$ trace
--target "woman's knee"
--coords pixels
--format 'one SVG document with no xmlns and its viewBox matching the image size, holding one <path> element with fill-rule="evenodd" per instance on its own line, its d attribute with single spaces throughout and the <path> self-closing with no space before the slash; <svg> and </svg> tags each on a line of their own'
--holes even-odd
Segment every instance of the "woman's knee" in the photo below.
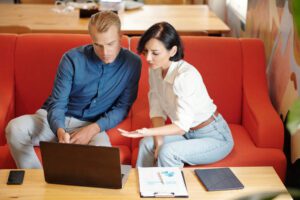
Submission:
<svg viewBox="0 0 300 200">
<path fill-rule="evenodd" d="M 139 141 L 139 148 L 143 148 L 152 149 L 154 148 L 154 142 L 152 137 L 145 137 Z"/>
<path fill-rule="evenodd" d="M 161 166 L 165 167 L 178 166 L 183 166 L 183 164 L 180 157 L 176 151 L 176 146 L 173 145 L 169 143 L 170 144 L 165 144 L 160 147 L 158 155 L 158 165 Z"/>
<path fill-rule="evenodd" d="M 228 141 L 227 146 L 227 153 L 228 151 L 227 155 L 233 150 L 234 146 L 234 141 L 232 140 L 233 141 Z"/>
<path fill-rule="evenodd" d="M 164 144 L 160 147 L 158 155 L 160 157 L 166 157 L 170 158 L 174 155 L 174 151 L 172 145 L 168 144 Z"/>
</svg>

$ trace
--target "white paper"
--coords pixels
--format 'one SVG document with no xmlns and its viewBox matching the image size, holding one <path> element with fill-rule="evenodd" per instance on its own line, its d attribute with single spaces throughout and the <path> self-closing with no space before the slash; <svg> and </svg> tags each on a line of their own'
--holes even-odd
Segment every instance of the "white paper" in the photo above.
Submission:
<svg viewBox="0 0 300 200">
<path fill-rule="evenodd" d="M 147 197 L 152 196 L 164 197 L 165 196 L 188 196 L 188 195 L 184 180 L 180 169 L 176 167 L 148 167 L 144 168 L 142 167 L 138 167 L 139 179 L 140 190 L 141 196 Z"/>
</svg>

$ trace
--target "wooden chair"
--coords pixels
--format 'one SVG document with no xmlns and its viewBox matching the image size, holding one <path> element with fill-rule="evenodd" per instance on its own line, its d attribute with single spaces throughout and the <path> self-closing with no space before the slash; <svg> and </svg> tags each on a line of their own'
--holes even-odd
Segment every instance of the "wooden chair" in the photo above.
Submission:
<svg viewBox="0 0 300 200">
<path fill-rule="evenodd" d="M 0 26 L 0 33 L 15 33 L 15 34 L 30 33 L 31 31 L 31 29 L 30 28 L 25 26 L 10 25 L 8 26 Z"/>
</svg>

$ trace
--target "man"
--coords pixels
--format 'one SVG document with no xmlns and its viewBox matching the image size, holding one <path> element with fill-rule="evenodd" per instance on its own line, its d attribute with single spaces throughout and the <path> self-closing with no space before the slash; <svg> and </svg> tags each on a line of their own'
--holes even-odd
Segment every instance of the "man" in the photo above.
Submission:
<svg viewBox="0 0 300 200">
<path fill-rule="evenodd" d="M 57 141 L 63 143 L 86 144 L 100 146 L 111 146 L 109 139 L 105 131 L 116 126 L 126 117 L 131 106 L 137 97 L 138 83 L 140 77 L 141 65 L 141 61 L 139 57 L 128 50 L 121 48 L 121 25 L 119 17 L 115 13 L 108 11 L 103 11 L 92 16 L 89 25 L 89 33 L 92 39 L 93 44 L 72 49 L 63 55 L 59 65 L 52 93 L 42 107 L 34 115 L 24 115 L 10 121 L 6 128 L 6 137 L 13 157 L 18 168 L 41 168 L 41 165 L 34 151 L 33 146 L 38 146 L 40 141 Z"/>
</svg>

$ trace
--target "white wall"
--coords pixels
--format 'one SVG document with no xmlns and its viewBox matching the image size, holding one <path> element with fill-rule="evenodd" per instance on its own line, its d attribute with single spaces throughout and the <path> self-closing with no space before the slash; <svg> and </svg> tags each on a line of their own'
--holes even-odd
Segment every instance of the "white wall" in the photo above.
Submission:
<svg viewBox="0 0 300 200">
<path fill-rule="evenodd" d="M 209 6 L 212 11 L 220 18 L 225 22 L 226 22 L 226 0 L 209 0 L 208 3 Z"/>
<path fill-rule="evenodd" d="M 227 8 L 231 8 L 231 9 L 237 17 L 245 23 L 246 21 L 247 10 L 248 0 L 228 0 L 226 1 L 227 7 Z"/>
</svg>

